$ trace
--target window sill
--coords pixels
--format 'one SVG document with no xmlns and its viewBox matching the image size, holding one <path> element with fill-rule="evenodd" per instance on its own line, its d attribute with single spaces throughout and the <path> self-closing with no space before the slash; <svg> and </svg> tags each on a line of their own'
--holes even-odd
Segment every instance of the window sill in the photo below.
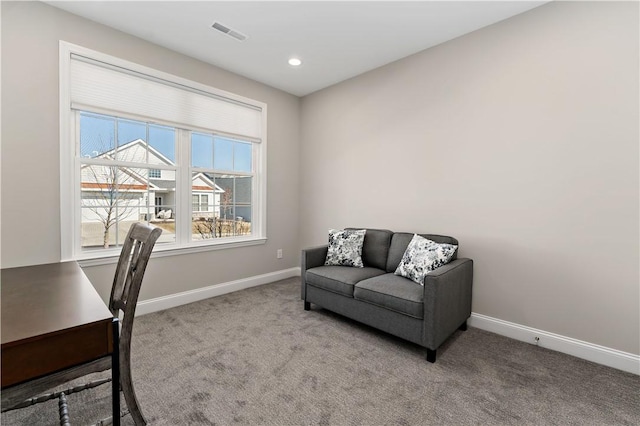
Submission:
<svg viewBox="0 0 640 426">
<path fill-rule="evenodd" d="M 156 245 L 152 253 L 151 258 L 157 258 L 212 251 L 266 244 L 267 237 L 252 237 L 250 238 L 235 239 L 231 241 L 220 242 L 201 244 L 196 244 L 181 247 Z M 83 253 L 78 256 L 74 259 L 79 263 L 81 267 L 89 267 L 117 263 L 120 255 L 120 247 L 119 249 L 107 252 Z"/>
</svg>

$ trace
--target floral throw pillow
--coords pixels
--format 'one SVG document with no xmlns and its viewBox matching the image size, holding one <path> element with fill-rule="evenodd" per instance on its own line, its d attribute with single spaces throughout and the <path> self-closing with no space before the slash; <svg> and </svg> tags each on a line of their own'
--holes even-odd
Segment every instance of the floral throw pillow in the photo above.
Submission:
<svg viewBox="0 0 640 426">
<path fill-rule="evenodd" d="M 329 229 L 328 250 L 325 265 L 349 266 L 362 268 L 364 267 L 362 259 L 362 248 L 366 230 L 341 230 Z"/>
<path fill-rule="evenodd" d="M 400 263 L 394 274 L 408 278 L 421 285 L 424 285 L 424 279 L 428 272 L 446 264 L 450 261 L 457 248 L 457 245 L 438 243 L 418 235 L 415 233 L 405 252 Z"/>
</svg>

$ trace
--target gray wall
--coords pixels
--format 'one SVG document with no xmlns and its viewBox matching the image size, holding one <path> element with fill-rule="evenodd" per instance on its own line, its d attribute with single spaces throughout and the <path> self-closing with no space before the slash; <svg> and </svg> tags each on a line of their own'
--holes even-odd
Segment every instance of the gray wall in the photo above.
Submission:
<svg viewBox="0 0 640 426">
<path fill-rule="evenodd" d="M 142 300 L 295 267 L 299 264 L 298 212 L 299 192 L 298 178 L 300 102 L 299 98 L 182 55 L 38 2 L 2 2 L 2 160 L 1 164 L 2 224 L 2 267 L 8 267 L 60 261 L 60 236 L 58 64 L 59 40 L 63 40 L 260 101 L 268 103 L 268 186 L 267 222 L 268 242 L 264 245 L 153 259 L 150 264 L 141 295 Z M 84 269 L 102 296 L 108 298 L 115 265 L 105 265 Z M 276 251 L 283 248 L 284 259 L 276 260 Z"/>
<path fill-rule="evenodd" d="M 638 3 L 554 2 L 302 98 L 301 242 L 304 247 L 325 242 L 327 228 L 353 226 L 449 234 L 460 239 L 460 255 L 475 259 L 474 312 L 635 354 L 639 354 L 639 126 Z"/>
</svg>

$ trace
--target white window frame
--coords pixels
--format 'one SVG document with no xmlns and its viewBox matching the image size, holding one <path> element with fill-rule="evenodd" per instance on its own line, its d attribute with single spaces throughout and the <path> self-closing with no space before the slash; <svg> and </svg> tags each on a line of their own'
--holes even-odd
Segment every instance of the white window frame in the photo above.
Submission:
<svg viewBox="0 0 640 426">
<path fill-rule="evenodd" d="M 191 229 L 192 206 L 191 199 L 191 175 L 196 169 L 191 167 L 191 146 L 187 131 L 176 131 L 176 193 L 176 214 L 180 222 L 176 223 L 176 242 L 156 244 L 153 256 L 155 257 L 264 244 L 267 239 L 266 225 L 267 221 L 266 201 L 267 197 L 267 104 L 170 74 L 60 40 L 59 50 L 60 124 L 60 173 L 61 261 L 78 260 L 84 266 L 117 262 L 121 247 L 92 251 L 82 250 L 80 242 L 80 159 L 76 154 L 79 150 L 79 126 L 76 122 L 77 111 L 71 109 L 71 88 L 70 67 L 72 54 L 126 69 L 236 102 L 253 106 L 261 110 L 261 143 L 252 143 L 252 235 L 193 241 Z M 126 117 L 149 122 L 155 121 L 147 117 L 137 117 L 113 111 L 99 111 L 92 108 L 92 112 Z M 225 135 L 212 129 L 190 129 L 190 131 L 211 132 L 237 139 L 245 139 L 237 135 Z M 147 168 L 162 168 L 155 165 L 141 165 Z"/>
</svg>

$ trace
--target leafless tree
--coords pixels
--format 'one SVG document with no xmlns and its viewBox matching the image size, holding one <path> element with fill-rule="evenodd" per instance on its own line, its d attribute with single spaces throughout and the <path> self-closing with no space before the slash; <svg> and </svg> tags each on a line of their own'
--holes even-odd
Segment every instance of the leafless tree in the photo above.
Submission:
<svg viewBox="0 0 640 426">
<path fill-rule="evenodd" d="M 102 243 L 104 248 L 110 248 L 110 231 L 120 221 L 130 216 L 139 206 L 128 203 L 134 188 L 144 186 L 140 180 L 134 177 L 140 175 L 140 171 L 116 166 L 94 165 L 85 165 L 84 169 L 89 177 L 89 182 L 83 182 L 83 205 L 93 212 L 102 225 L 103 229 Z"/>
<path fill-rule="evenodd" d="M 224 219 L 229 219 L 229 216 L 233 216 L 233 191 L 231 188 L 227 188 L 224 193 L 221 194 L 221 217 L 224 217 Z"/>
</svg>

